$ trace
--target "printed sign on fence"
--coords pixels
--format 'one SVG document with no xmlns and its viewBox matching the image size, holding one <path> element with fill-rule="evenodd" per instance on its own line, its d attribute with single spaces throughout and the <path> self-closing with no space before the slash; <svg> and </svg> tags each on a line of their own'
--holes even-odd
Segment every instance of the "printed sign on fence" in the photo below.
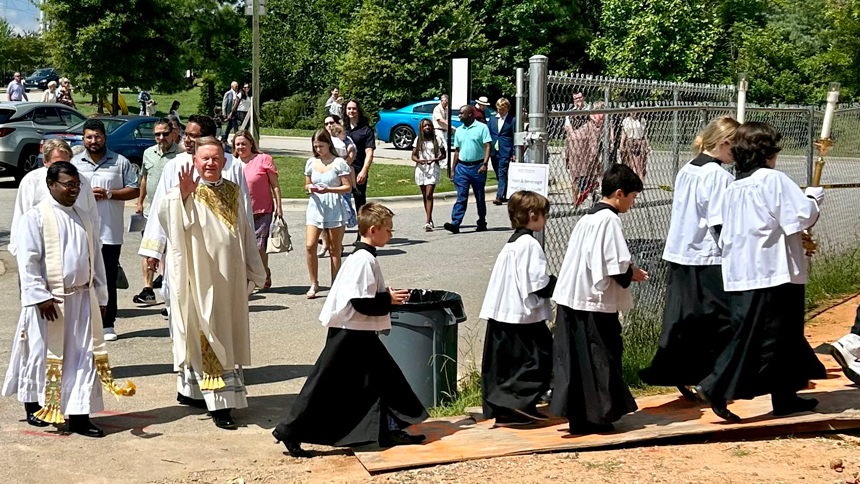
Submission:
<svg viewBox="0 0 860 484">
<path fill-rule="evenodd" d="M 508 184 L 506 197 L 510 198 L 512 194 L 518 191 L 525 190 L 533 191 L 542 195 L 548 198 L 549 170 L 549 164 L 510 163 L 508 170 Z"/>
</svg>

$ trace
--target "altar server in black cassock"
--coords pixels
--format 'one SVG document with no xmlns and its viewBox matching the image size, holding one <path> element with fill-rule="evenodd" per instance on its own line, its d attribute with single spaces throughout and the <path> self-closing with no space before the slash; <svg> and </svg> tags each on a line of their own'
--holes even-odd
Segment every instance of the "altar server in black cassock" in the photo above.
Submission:
<svg viewBox="0 0 860 484">
<path fill-rule="evenodd" d="M 732 149 L 738 176 L 726 191 L 721 236 L 723 281 L 730 298 L 731 320 L 736 332 L 731 342 L 718 358 L 713 372 L 696 389 L 711 405 L 715 413 L 725 420 L 737 422 L 741 419 L 726 408 L 726 400 L 750 399 L 771 393 L 774 416 L 781 416 L 814 409 L 818 402 L 814 399 L 801 399 L 796 392 L 807 387 L 810 379 L 826 378 L 825 370 L 804 336 L 804 291 L 808 276 L 801 232 L 817 222 L 825 191 L 819 187 L 809 187 L 805 193 L 785 174 L 774 169 L 781 135 L 766 123 L 745 123 L 737 130 Z"/>
<path fill-rule="evenodd" d="M 612 423 L 638 408 L 623 378 L 622 369 L 623 344 L 618 312 L 633 308 L 630 282 L 647 280 L 648 274 L 634 266 L 622 230 L 621 220 L 618 215 L 628 210 L 643 187 L 641 179 L 626 165 L 612 165 L 604 175 L 601 188 L 603 197 L 576 225 L 569 240 L 568 247 L 552 299 L 558 305 L 553 348 L 553 393 L 550 408 L 551 414 L 568 418 L 571 433 L 580 434 L 606 432 L 614 429 Z"/>
<path fill-rule="evenodd" d="M 533 237 L 534 232 L 543 230 L 549 210 L 549 201 L 539 194 L 529 191 L 520 191 L 513 194 L 508 203 L 508 213 L 515 232 L 502 249 L 494 265 L 479 317 L 488 321 L 482 363 L 482 387 L 483 413 L 486 418 L 495 418 L 497 425 L 524 424 L 547 419 L 536 411 L 536 405 L 549 386 L 552 368 L 552 335 L 545 322 L 551 317 L 550 297 L 555 285 L 555 277 L 547 274 L 547 261 L 541 244 Z"/>
<path fill-rule="evenodd" d="M 376 255 L 376 249 L 385 245 L 391 237 L 393 213 L 382 205 L 371 203 L 362 207 L 358 215 L 360 239 L 354 253 L 347 258 L 336 277 L 320 316 L 321 323 L 329 328 L 325 347 L 285 420 L 276 427 L 273 434 L 278 441 L 283 443 L 293 457 L 309 457 L 309 453 L 301 448 L 301 443 L 349 447 L 378 442 L 382 446 L 420 443 L 425 436 L 408 434 L 403 429 L 427 419 L 428 415 L 398 366 L 379 339 L 378 332 L 390 329 L 390 313 L 392 305 L 402 304 L 408 297 L 408 290 L 395 290 L 386 287 Z"/>
<path fill-rule="evenodd" d="M 715 361 L 734 334 L 730 324 L 728 296 L 723 287 L 721 271 L 721 252 L 718 242 L 721 226 L 724 195 L 728 186 L 735 178 L 720 165 L 731 163 L 731 142 L 740 123 L 729 117 L 722 117 L 713 121 L 696 138 L 693 149 L 698 155 L 680 170 L 675 180 L 671 220 L 663 255 L 668 264 L 667 284 L 663 322 L 658 349 L 649 367 L 640 371 L 639 376 L 646 384 L 662 386 L 677 386 L 683 395 L 691 400 L 696 398 L 688 388 L 694 386 L 713 371 Z"/>
</svg>

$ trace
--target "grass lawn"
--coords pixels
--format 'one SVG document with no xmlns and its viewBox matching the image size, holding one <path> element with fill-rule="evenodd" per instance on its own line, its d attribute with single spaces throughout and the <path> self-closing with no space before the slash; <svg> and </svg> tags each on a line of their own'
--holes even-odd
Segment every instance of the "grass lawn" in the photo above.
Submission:
<svg viewBox="0 0 860 484">
<path fill-rule="evenodd" d="M 272 136 L 308 137 L 307 138 L 313 137 L 314 130 L 294 129 L 287 129 L 273 128 L 261 127 L 261 135 Z"/>
<path fill-rule="evenodd" d="M 367 197 L 399 196 L 404 195 L 420 195 L 420 190 L 414 180 L 414 168 L 406 166 L 374 164 L 370 170 Z M 307 198 L 304 188 L 305 183 L 304 168 L 307 160 L 303 158 L 280 156 L 274 156 L 274 161 L 278 169 L 283 198 Z M 452 182 L 446 177 L 443 169 L 442 183 L 436 187 L 436 193 L 455 191 Z M 487 185 L 496 185 L 495 175 L 491 169 L 487 181 Z"/>
<path fill-rule="evenodd" d="M 181 105 L 178 111 L 180 116 L 184 121 L 188 116 L 197 112 L 200 96 L 200 92 L 198 88 L 193 89 L 172 94 L 154 93 L 150 93 L 152 98 L 157 101 L 157 111 L 155 116 L 160 117 L 166 116 L 171 105 L 174 100 L 180 101 Z M 74 93 L 74 99 L 78 110 L 88 116 L 97 112 L 97 105 L 91 103 L 92 98 L 90 94 Z M 138 115 L 140 110 L 137 101 L 138 92 L 134 92 L 126 90 L 121 90 L 120 93 L 123 97 L 128 107 L 130 115 Z M 109 103 L 111 99 L 109 95 L 108 99 Z"/>
</svg>

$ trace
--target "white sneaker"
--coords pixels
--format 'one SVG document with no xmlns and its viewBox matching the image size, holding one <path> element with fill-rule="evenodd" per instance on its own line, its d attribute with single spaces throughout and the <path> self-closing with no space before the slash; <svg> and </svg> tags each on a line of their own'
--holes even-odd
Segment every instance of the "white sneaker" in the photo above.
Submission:
<svg viewBox="0 0 860 484">
<path fill-rule="evenodd" d="M 107 341 L 116 341 L 118 338 L 114 328 L 104 328 L 103 332 L 104 334 L 104 340 Z"/>
<path fill-rule="evenodd" d="M 842 368 L 846 376 L 856 384 L 860 385 L 860 359 L 857 358 L 856 353 L 857 349 L 856 340 L 860 339 L 857 335 L 849 334 L 830 345 L 830 353 Z"/>
</svg>

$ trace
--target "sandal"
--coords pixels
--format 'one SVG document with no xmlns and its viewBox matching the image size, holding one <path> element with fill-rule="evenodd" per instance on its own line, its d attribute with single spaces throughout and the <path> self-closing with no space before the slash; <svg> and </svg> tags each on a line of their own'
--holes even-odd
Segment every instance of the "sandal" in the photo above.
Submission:
<svg viewBox="0 0 860 484">
<path fill-rule="evenodd" d="M 313 283 L 310 287 L 306 295 L 308 299 L 313 299 L 317 297 L 317 293 L 319 292 L 319 284 L 317 283 Z"/>
<path fill-rule="evenodd" d="M 433 228 L 431 223 L 426 223 L 424 226 L 424 231 L 426 232 L 430 232 L 434 229 Z"/>
<path fill-rule="evenodd" d="M 317 252 L 318 257 L 325 257 L 328 253 L 329 255 L 329 248 L 327 247 L 320 247 Z"/>
</svg>

